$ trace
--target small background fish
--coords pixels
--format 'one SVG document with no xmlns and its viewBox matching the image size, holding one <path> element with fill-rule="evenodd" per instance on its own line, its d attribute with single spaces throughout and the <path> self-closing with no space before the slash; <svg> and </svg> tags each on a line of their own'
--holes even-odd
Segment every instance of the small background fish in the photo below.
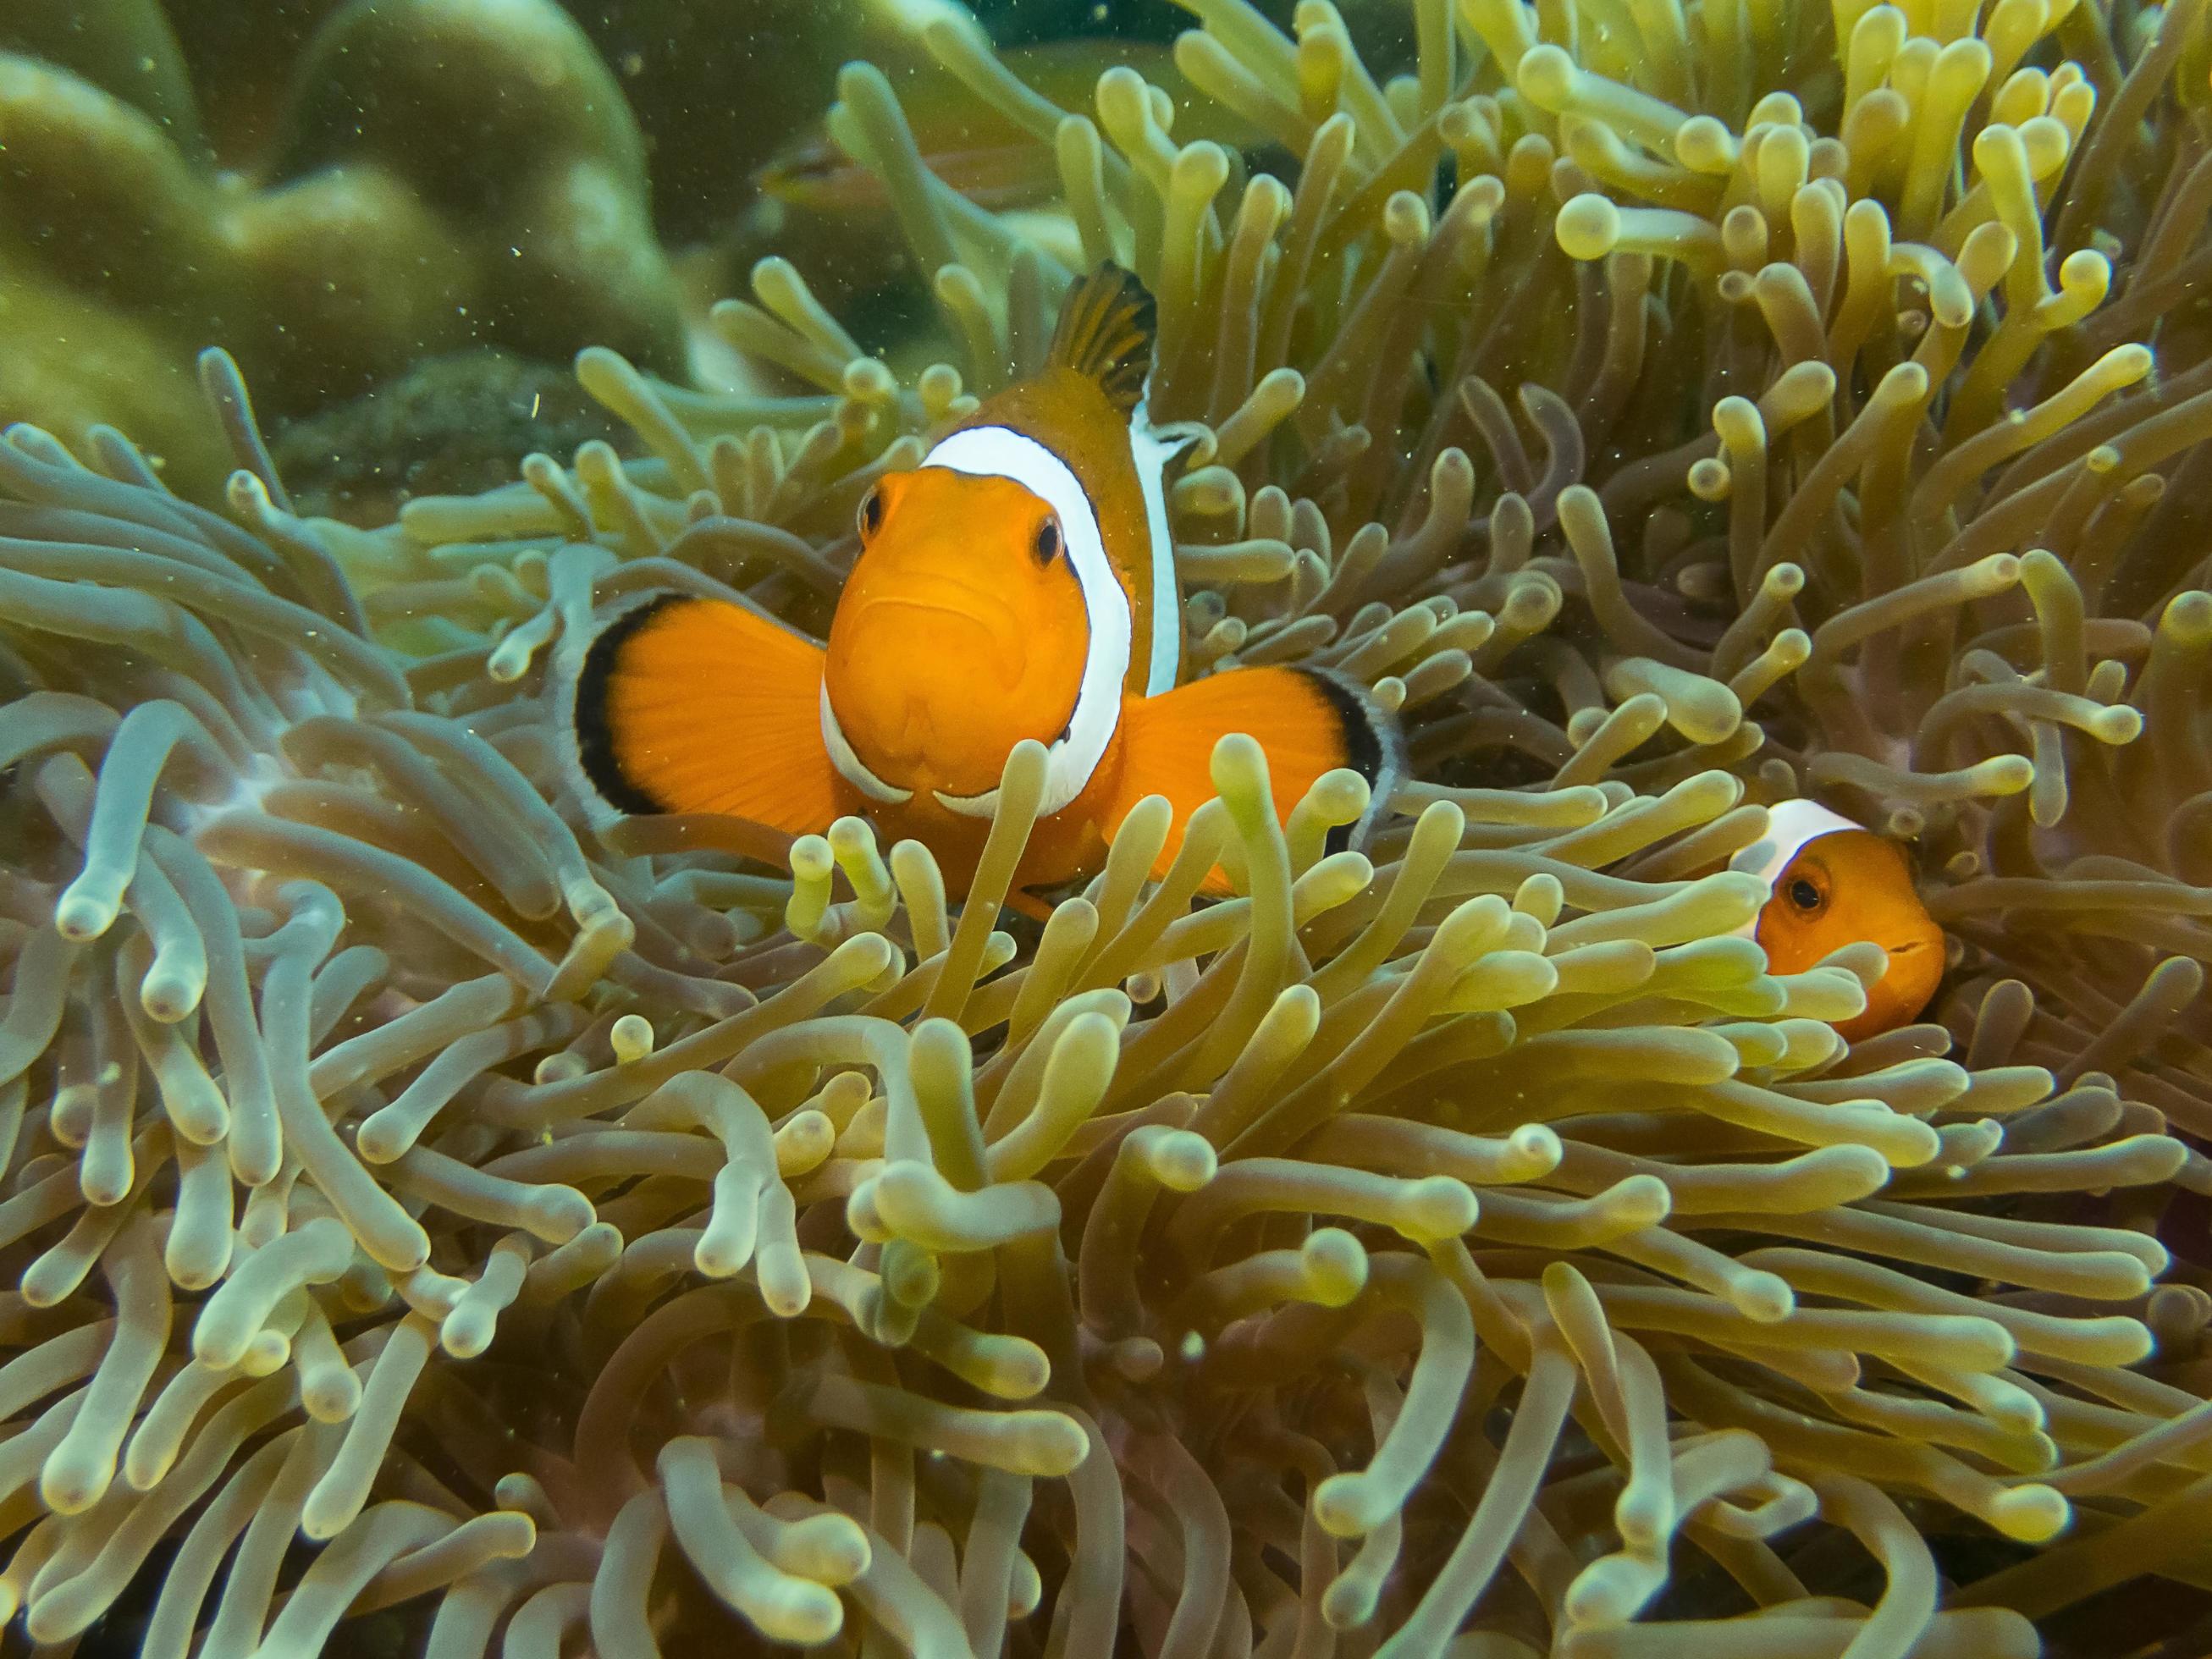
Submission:
<svg viewBox="0 0 2212 1659">
<path fill-rule="evenodd" d="M 1746 867 L 1771 883 L 1771 896 L 1745 932 L 1765 948 L 1772 973 L 1792 974 L 1808 969 L 1837 950 L 1862 940 L 1879 944 L 1889 957 L 1887 973 L 1869 992 L 1866 1011 L 1835 1028 L 1853 1042 L 1910 1023 L 1929 1004 L 1946 968 L 1945 939 L 1919 897 L 1906 854 L 1893 842 L 1812 801 L 1794 799 L 1769 807 L 1768 857 Z"/>
</svg>

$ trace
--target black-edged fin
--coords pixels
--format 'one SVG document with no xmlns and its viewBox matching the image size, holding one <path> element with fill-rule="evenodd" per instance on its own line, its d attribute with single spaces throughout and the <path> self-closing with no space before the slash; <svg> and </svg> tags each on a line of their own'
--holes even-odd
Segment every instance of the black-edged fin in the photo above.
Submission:
<svg viewBox="0 0 2212 1659">
<path fill-rule="evenodd" d="M 1093 379 L 1120 412 L 1130 416 L 1144 398 L 1153 359 L 1158 317 L 1153 296 L 1134 274 L 1109 261 L 1071 289 L 1061 311 L 1049 351 L 1049 361 Z"/>
<path fill-rule="evenodd" d="M 590 643 L 576 680 L 572 715 L 579 762 L 586 780 L 605 802 L 623 813 L 635 816 L 658 815 L 674 810 L 653 794 L 623 767 L 622 750 L 611 723 L 610 696 L 618 665 L 637 636 L 672 605 L 683 602 L 679 595 L 664 592 L 623 612 L 605 625 Z"/>
<path fill-rule="evenodd" d="M 1404 775 L 1402 744 L 1392 719 L 1357 684 L 1326 671 L 1282 665 L 1225 670 L 1153 696 L 1129 699 L 1124 708 L 1124 755 L 1118 799 L 1106 817 L 1114 824 L 1143 797 L 1158 793 L 1170 801 L 1176 827 L 1158 868 L 1164 872 L 1191 812 L 1213 794 L 1210 764 L 1215 744 L 1230 732 L 1245 732 L 1258 740 L 1267 758 L 1271 788 L 1279 818 L 1285 820 L 1317 778 L 1340 767 L 1357 770 L 1370 785 L 1370 806 L 1360 821 L 1332 837 L 1331 850 L 1358 845 L 1387 811 L 1389 799 Z"/>
<path fill-rule="evenodd" d="M 609 622 L 585 652 L 568 708 L 579 765 L 586 781 L 610 808 L 632 815 L 703 813 L 738 818 L 794 836 L 823 831 L 839 816 L 841 791 L 821 733 L 820 703 L 823 663 L 822 648 L 745 605 L 667 593 L 626 611 Z"/>
<path fill-rule="evenodd" d="M 1340 826 L 1331 831 L 1325 846 L 1331 854 L 1363 843 L 1376 823 L 1388 811 L 1389 799 L 1407 774 L 1403 739 L 1395 720 L 1361 687 L 1329 670 L 1297 667 L 1291 671 L 1304 676 L 1317 689 L 1337 720 L 1346 757 L 1341 764 L 1361 774 L 1370 787 L 1370 806 L 1357 823 Z"/>
</svg>

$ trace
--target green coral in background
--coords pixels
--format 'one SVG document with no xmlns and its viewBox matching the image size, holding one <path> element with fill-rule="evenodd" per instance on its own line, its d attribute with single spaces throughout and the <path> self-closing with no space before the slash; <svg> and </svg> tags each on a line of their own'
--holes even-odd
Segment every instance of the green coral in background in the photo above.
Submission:
<svg viewBox="0 0 2212 1659">
<path fill-rule="evenodd" d="M 222 459 L 198 422 L 191 362 L 209 340 L 222 340 L 246 367 L 267 409 L 300 414 L 368 388 L 422 359 L 483 343 L 557 363 L 589 342 L 609 343 L 672 375 L 687 367 L 679 292 L 652 222 L 644 143 L 615 76 L 568 15 L 548 0 L 361 0 L 331 9 L 308 37 L 258 152 L 217 167 L 174 35 L 159 8 L 127 0 L 91 7 L 32 0 L 0 21 L 0 416 L 35 420 L 73 441 L 96 422 L 129 428 L 195 494 L 218 484 Z"/>
</svg>

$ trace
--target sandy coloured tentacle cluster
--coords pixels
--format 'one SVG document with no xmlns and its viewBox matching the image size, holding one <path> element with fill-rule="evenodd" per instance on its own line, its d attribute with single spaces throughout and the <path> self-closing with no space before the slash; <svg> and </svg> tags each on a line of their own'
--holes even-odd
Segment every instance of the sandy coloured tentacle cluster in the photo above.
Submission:
<svg viewBox="0 0 2212 1659">
<path fill-rule="evenodd" d="M 1846 1053 L 1826 1024 L 1860 1006 L 1864 959 L 1778 980 L 1732 929 L 1757 898 L 1747 877 L 1619 874 L 1735 814 L 1741 787 L 1709 770 L 1655 798 L 1606 779 L 1541 793 L 1420 786 L 1394 853 L 1326 854 L 1325 830 L 1365 806 L 1337 777 L 1278 828 L 1256 745 L 1227 741 L 1189 849 L 1157 889 L 1141 882 L 1165 823 L 1139 812 L 1103 875 L 1024 949 L 991 927 L 1025 822 L 1001 820 L 974 899 L 950 917 L 927 855 L 843 824 L 787 879 L 746 873 L 718 853 L 600 850 L 557 787 L 538 667 L 499 679 L 374 644 L 307 524 L 264 541 L 140 483 L 87 472 L 22 430 L 9 440 L 10 649 L 27 690 L 9 721 L 26 860 L 10 874 L 7 1248 L 23 1265 L 1 1392 L 17 1422 L 7 1587 L 37 1644 L 61 1643 L 133 1593 L 152 1598 L 144 1651 L 313 1651 L 341 1618 L 431 1593 L 430 1652 L 547 1651 L 574 1629 L 609 1652 L 675 1652 L 732 1619 L 785 1640 L 834 1640 L 864 1617 L 916 1651 L 988 1653 L 1034 1642 L 1033 1609 L 1102 1656 L 1125 1618 L 1150 1645 L 1231 1625 L 1435 1653 L 1477 1605 L 1499 1651 L 1530 1651 L 1554 1620 L 1575 1651 L 1629 1652 L 1676 1538 L 1762 1601 L 1789 1603 L 1797 1580 L 1771 1544 L 1815 1509 L 1875 1540 L 1897 1586 L 1866 1626 L 1919 1631 L 1927 1550 L 1884 1492 L 1947 1504 L 2030 1543 L 2064 1528 L 2074 1463 L 2138 1508 L 2164 1490 L 2195 1415 L 2130 1395 L 2136 1431 L 2071 1394 L 2149 1352 L 2140 1307 L 2164 1254 L 2140 1236 L 1983 1215 L 1955 1195 L 2069 1184 L 2048 1155 L 2012 1152 L 1999 1126 L 2073 1109 L 2045 1070 Z M 1614 1542 L 1552 1588 L 1497 1576 L 1516 1536 L 1571 1560 L 1566 1517 Z M 2106 1186 L 2170 1176 L 2180 1148 L 2156 1135 L 2106 1142 L 2077 1177 Z M 2027 1626 L 2000 1607 L 1936 1614 L 1931 1638 L 2030 1653 Z M 1935 1265 L 2068 1300 L 2035 1312 L 1925 1285 Z M 580 605 L 629 561 L 549 561 L 555 604 Z M 1193 910 L 1196 877 L 1226 855 L 1249 896 Z M 276 1577 L 295 1531 L 323 1547 L 296 1584 Z M 1229 1503 L 1266 1520 L 1256 1559 L 1224 1521 Z M 182 1544 L 158 1584 L 131 1585 L 167 1534 Z M 1513 1402 L 1512 1430 L 1493 1447 L 1480 1406 Z M 41 574 L 69 550 L 97 586 Z M 1483 1494 L 1470 1520 L 1437 1511 L 1451 1492 Z"/>
</svg>

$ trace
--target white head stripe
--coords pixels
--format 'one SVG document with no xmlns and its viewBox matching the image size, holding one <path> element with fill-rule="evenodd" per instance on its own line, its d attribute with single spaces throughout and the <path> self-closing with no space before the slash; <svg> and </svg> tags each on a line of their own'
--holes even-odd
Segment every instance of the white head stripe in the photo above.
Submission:
<svg viewBox="0 0 2212 1659">
<path fill-rule="evenodd" d="M 1794 799 L 1775 804 L 1768 809 L 1769 824 L 1765 836 L 1736 855 L 1730 867 L 1758 876 L 1770 889 L 1807 844 L 1824 836 L 1844 830 L 1857 830 L 1863 827 L 1808 799 Z M 1735 931 L 1744 938 L 1754 937 L 1758 920 L 1756 915 Z"/>
<path fill-rule="evenodd" d="M 1147 422 L 1145 404 L 1139 404 L 1133 416 L 1130 430 L 1132 456 L 1146 507 L 1148 538 L 1152 554 L 1152 622 L 1146 693 L 1156 696 L 1174 688 L 1179 677 L 1182 620 L 1176 602 L 1178 588 L 1172 532 L 1167 513 L 1164 478 L 1165 463 L 1176 453 L 1181 445 L 1156 433 Z"/>
<path fill-rule="evenodd" d="M 1047 781 L 1039 816 L 1058 812 L 1075 799 L 1094 775 L 1118 725 L 1123 681 L 1131 660 L 1133 623 L 1130 603 L 1106 556 L 1098 518 L 1082 484 L 1066 464 L 1041 443 L 1008 427 L 971 428 L 951 434 L 930 451 L 921 464 L 975 476 L 1001 476 L 1022 485 L 1045 501 L 1055 514 L 1085 607 L 1089 635 L 1084 671 L 1066 733 L 1048 744 Z M 996 787 L 977 796 L 938 799 L 951 811 L 988 817 L 997 806 Z"/>
</svg>

